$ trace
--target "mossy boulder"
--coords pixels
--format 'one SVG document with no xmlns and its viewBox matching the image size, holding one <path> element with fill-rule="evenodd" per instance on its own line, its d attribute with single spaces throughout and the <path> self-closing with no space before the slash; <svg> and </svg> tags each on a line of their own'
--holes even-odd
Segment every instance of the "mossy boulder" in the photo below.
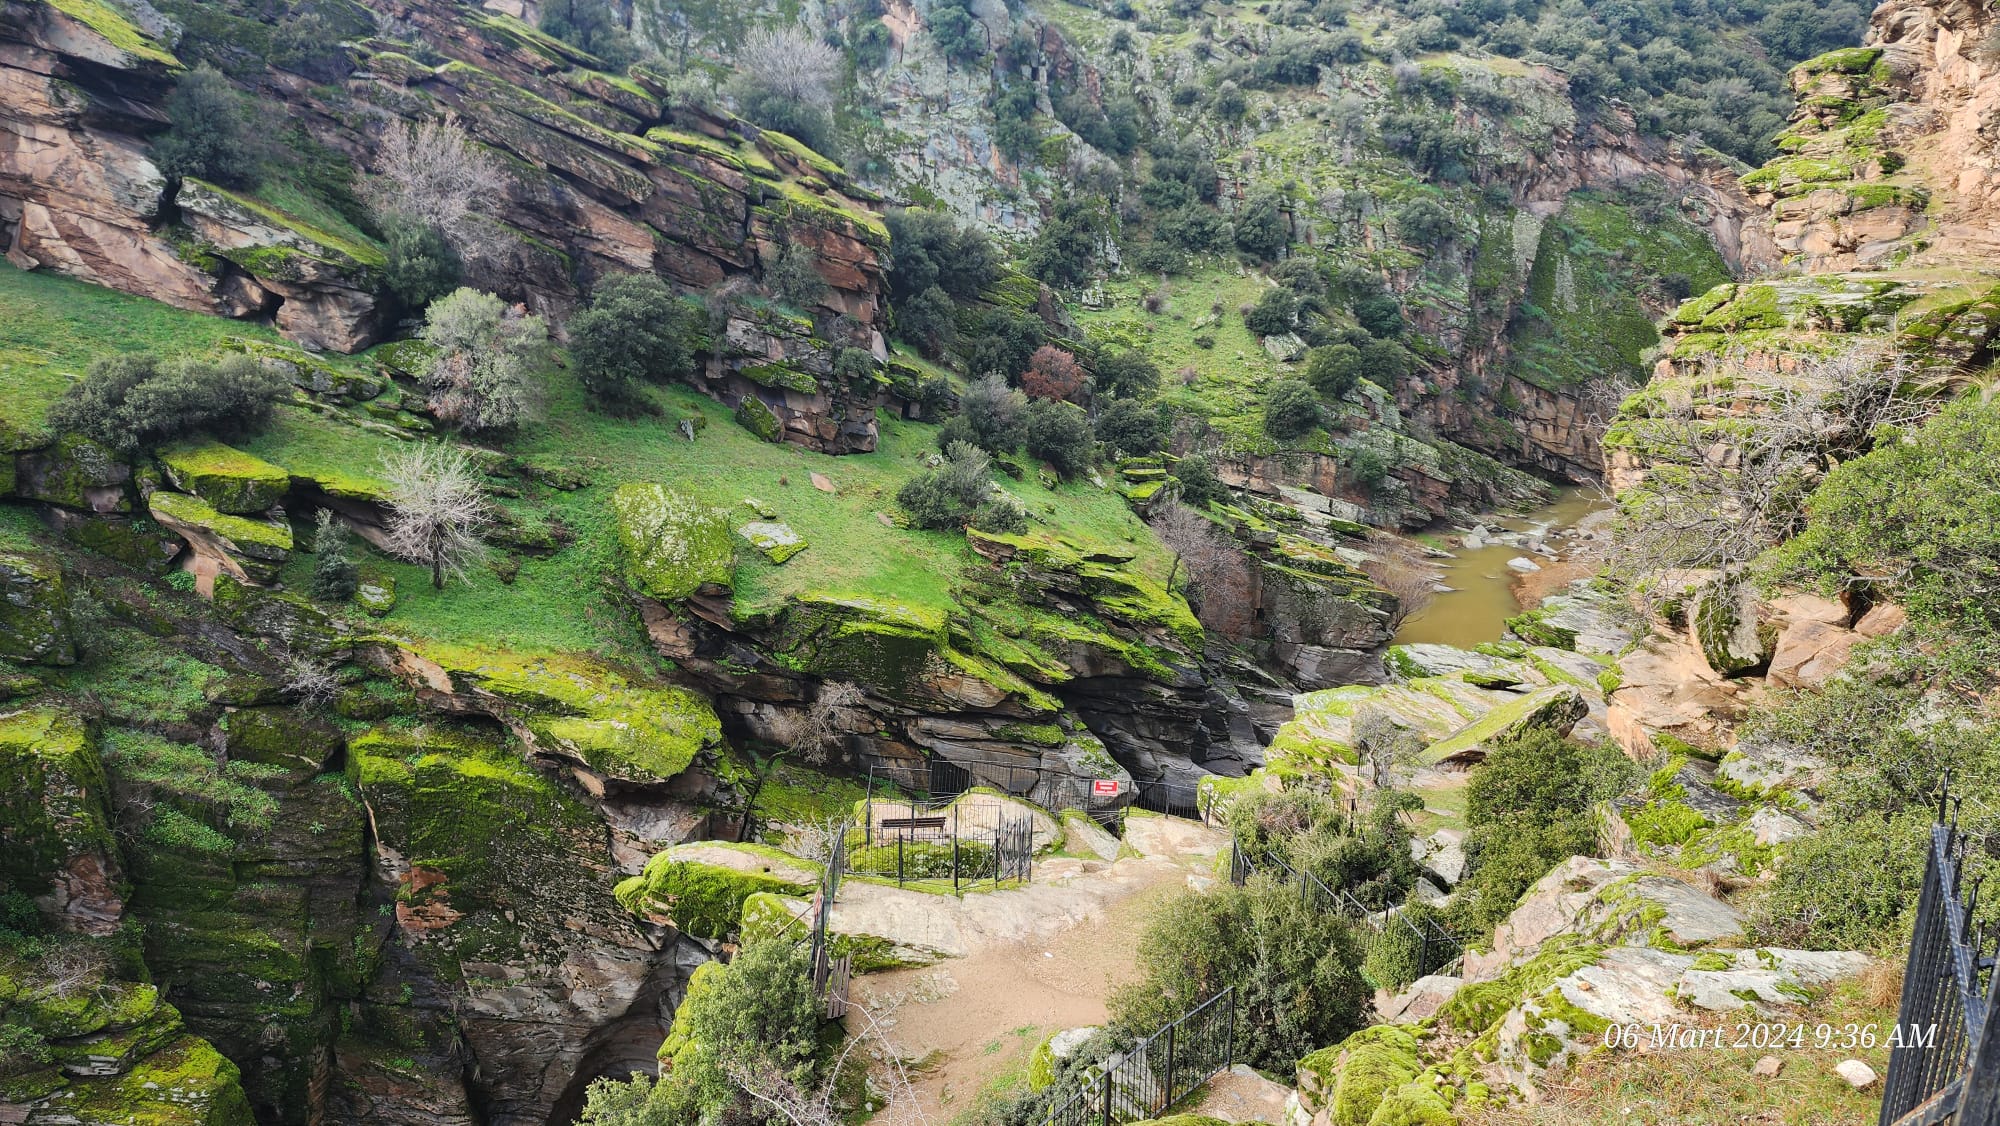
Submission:
<svg viewBox="0 0 2000 1126">
<path fill-rule="evenodd" d="M 322 773 L 341 751 L 345 742 L 340 730 L 325 720 L 293 708 L 264 706 L 237 709 L 225 715 L 219 723 L 228 760 L 281 770 L 285 785 L 299 785 Z"/>
<path fill-rule="evenodd" d="M 630 587 L 639 595 L 663 601 L 678 601 L 703 590 L 726 589 L 732 582 L 734 538 L 722 512 L 662 484 L 636 483 L 620 486 L 613 494 L 612 503 L 618 527 L 623 576 Z"/>
<path fill-rule="evenodd" d="M 185 538 L 197 554 L 214 560 L 219 570 L 258 584 L 273 583 L 295 544 L 289 525 L 282 520 L 257 520 L 221 512 L 197 496 L 158 490 L 149 497 L 149 511 L 155 520 Z"/>
<path fill-rule="evenodd" d="M 392 573 L 383 568 L 363 566 L 355 596 L 357 604 L 372 616 L 381 617 L 393 610 L 397 601 L 396 579 Z"/>
<path fill-rule="evenodd" d="M 216 441 L 202 441 L 177 444 L 159 453 L 159 462 L 171 486 L 201 498 L 220 513 L 243 515 L 265 512 L 277 504 L 290 488 L 290 475 L 282 468 Z"/>
<path fill-rule="evenodd" d="M 893 692 L 906 690 L 929 668 L 931 659 L 948 648 L 945 614 L 933 608 L 830 593 L 806 593 L 788 607 L 779 626 L 776 647 L 782 659 L 800 669 L 826 678 L 851 680 Z"/>
<path fill-rule="evenodd" d="M 1549 613 L 1545 608 L 1538 608 L 1505 620 L 1506 627 L 1509 631 L 1529 645 L 1568 650 L 1575 650 L 1578 637 L 1577 631 L 1549 620 Z"/>
<path fill-rule="evenodd" d="M 100 873 L 116 851 L 104 802 L 107 788 L 103 768 L 83 723 L 70 714 L 50 709 L 31 709 L 0 716 L 0 883 L 42 897 L 66 873 L 95 865 Z"/>
<path fill-rule="evenodd" d="M 1423 1068 L 1419 1040 L 1411 1029 L 1398 1025 L 1379 1025 L 1353 1033 L 1337 1045 L 1314 1052 L 1299 1062 L 1297 1076 L 1302 1099 L 1312 1098 L 1326 1108 L 1330 1126 L 1367 1126 L 1388 1093 L 1415 1078 Z"/>
<path fill-rule="evenodd" d="M 781 441 L 783 434 L 783 426 L 774 411 L 760 399 L 753 395 L 746 395 L 735 408 L 733 415 L 738 424 L 765 441 L 775 443 Z"/>
<path fill-rule="evenodd" d="M 61 566 L 54 558 L 38 554 L 0 552 L 0 658 L 17 662 L 62 665 L 74 664 L 77 656 L 69 612 L 68 590 Z"/>
<path fill-rule="evenodd" d="M 1565 684 L 1543 689 L 1516 700 L 1501 704 L 1459 730 L 1428 747 L 1421 758 L 1427 764 L 1450 762 L 1475 762 L 1483 759 L 1492 747 L 1534 729 L 1543 729 L 1566 735 L 1588 712 L 1588 702 L 1582 691 L 1572 685 Z"/>
<path fill-rule="evenodd" d="M 155 576 L 165 574 L 183 549 L 183 541 L 146 516 L 98 515 L 54 508 L 47 510 L 49 520 L 59 535 L 70 542 L 107 557 L 137 571 Z"/>
<path fill-rule="evenodd" d="M 1776 627 L 1759 619 L 1755 588 L 1749 583 L 1716 580 L 1690 593 L 1687 609 L 1690 631 L 1708 666 L 1723 677 L 1750 675 L 1768 667 L 1776 645 Z"/>
<path fill-rule="evenodd" d="M 523 654 L 434 645 L 424 647 L 420 657 L 437 663 L 456 689 L 493 698 L 487 709 L 526 727 L 542 754 L 568 760 L 602 778 L 638 784 L 662 783 L 686 770 L 698 754 L 722 746 L 721 725 L 705 698 L 678 686 L 646 683 L 619 670 L 577 655 Z"/>
<path fill-rule="evenodd" d="M 738 529 L 738 534 L 773 564 L 782 565 L 810 545 L 805 538 L 787 524 L 766 520 L 751 522 Z"/>
<path fill-rule="evenodd" d="M 149 1126 L 250 1126 L 254 1121 L 248 1100 L 241 1085 L 239 1068 L 205 1040 L 183 1034 L 129 1062 L 106 1052 L 113 1047 L 144 1047 L 143 1042 L 128 1046 L 131 1037 L 108 1037 L 92 1046 L 64 1078 L 62 1087 L 47 1094 L 41 1108 L 44 1120 L 86 1123 L 145 1123 Z M 121 1068 L 112 1074 L 91 1074 L 106 1064 Z"/>
<path fill-rule="evenodd" d="M 819 876 L 814 865 L 761 846 L 702 843 L 673 847 L 650 858 L 641 874 L 618 883 L 614 893 L 619 903 L 634 914 L 666 919 L 682 931 L 702 938 L 721 938 L 739 933 L 744 924 L 746 902 L 759 893 L 790 897 L 811 895 Z M 759 930 L 769 930 L 774 919 L 769 902 L 764 903 L 755 921 Z"/>
<path fill-rule="evenodd" d="M 128 487 L 132 479 L 131 467 L 110 449 L 82 435 L 64 434 L 49 446 L 18 454 L 13 493 L 22 498 L 89 512 L 126 512 L 132 510 Z"/>
</svg>

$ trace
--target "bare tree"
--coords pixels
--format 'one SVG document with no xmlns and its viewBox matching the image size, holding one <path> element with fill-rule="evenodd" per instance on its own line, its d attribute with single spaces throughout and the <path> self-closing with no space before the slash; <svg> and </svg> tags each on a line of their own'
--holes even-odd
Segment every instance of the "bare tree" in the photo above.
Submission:
<svg viewBox="0 0 2000 1126">
<path fill-rule="evenodd" d="M 825 762 L 829 752 L 842 733 L 841 721 L 844 711 L 861 706 L 864 696 L 863 690 L 853 682 L 831 681 L 822 684 L 813 700 L 804 709 L 781 713 L 774 726 L 781 741 L 803 761 L 817 765 Z"/>
<path fill-rule="evenodd" d="M 1170 591 L 1178 581 L 1184 590 L 1197 598 L 1220 582 L 1226 574 L 1241 565 L 1241 553 L 1228 533 L 1206 516 L 1176 499 L 1158 507 L 1152 525 L 1162 541 L 1175 555 L 1168 581 Z"/>
<path fill-rule="evenodd" d="M 1769 546 L 1800 532 L 1810 491 L 1838 460 L 1860 450 L 1879 427 L 1910 425 L 1933 413 L 1942 400 L 1933 393 L 1946 375 L 1922 370 L 1905 357 L 1860 344 L 1835 354 L 1782 356 L 1772 370 L 1754 369 L 1738 352 L 1710 361 L 1703 377 L 1649 389 L 1640 414 L 1629 413 L 1615 424 L 1617 444 L 1640 452 L 1646 466 L 1643 484 L 1627 490 L 1608 562 L 1613 572 L 1635 580 L 1671 568 L 1738 569 Z"/>
<path fill-rule="evenodd" d="M 1399 723 L 1388 710 L 1379 706 L 1367 705 L 1359 709 L 1351 720 L 1351 737 L 1369 772 L 1369 782 L 1379 790 L 1394 789 L 1407 782 L 1420 760 L 1426 744 L 1419 733 Z"/>
<path fill-rule="evenodd" d="M 1363 564 L 1362 570 L 1377 587 L 1395 597 L 1396 605 L 1390 612 L 1388 625 L 1393 630 L 1425 608 L 1435 599 L 1438 576 L 1429 563 L 1403 541 L 1384 536 L 1373 539 L 1369 547 L 1383 558 Z"/>
<path fill-rule="evenodd" d="M 494 518 L 477 470 L 461 449 L 442 443 L 420 444 L 385 456 L 383 464 L 390 495 L 388 550 L 401 559 L 429 566 L 435 589 L 442 589 L 447 574 L 464 580 L 486 551 L 480 535 Z"/>
<path fill-rule="evenodd" d="M 281 690 L 307 710 L 317 710 L 330 706 L 342 686 L 332 664 L 303 654 L 293 653 L 284 659 Z"/>
<path fill-rule="evenodd" d="M 738 53 L 739 68 L 749 80 L 782 97 L 822 108 L 831 103 L 830 89 L 842 62 L 835 49 L 795 24 L 776 28 L 761 28 L 749 34 Z"/>
<path fill-rule="evenodd" d="M 481 147 L 472 142 L 454 114 L 405 125 L 390 126 L 377 153 L 381 173 L 366 186 L 371 203 L 384 212 L 436 228 L 461 254 L 480 250 L 489 240 L 492 227 L 479 218 L 479 208 L 499 195 L 507 184 L 498 162 Z"/>
<path fill-rule="evenodd" d="M 73 939 L 59 943 L 46 953 L 35 967 L 34 977 L 39 981 L 27 995 L 30 999 L 66 1000 L 100 988 L 109 970 L 109 961 L 104 952 L 86 940 Z"/>
<path fill-rule="evenodd" d="M 919 1104 L 901 1054 L 888 1036 L 884 1023 L 868 1008 L 850 1002 L 847 1014 L 858 1017 L 863 1027 L 858 1034 L 850 1034 L 820 1082 L 811 1089 L 802 1088 L 776 1067 L 759 1068 L 735 1059 L 722 1065 L 731 1082 L 789 1126 L 844 1126 L 847 1119 L 837 1102 L 838 1084 L 856 1049 L 863 1048 L 881 1065 L 878 1075 L 886 1084 L 886 1103 L 869 1121 L 889 1126 L 928 1126 L 929 1120 Z"/>
</svg>

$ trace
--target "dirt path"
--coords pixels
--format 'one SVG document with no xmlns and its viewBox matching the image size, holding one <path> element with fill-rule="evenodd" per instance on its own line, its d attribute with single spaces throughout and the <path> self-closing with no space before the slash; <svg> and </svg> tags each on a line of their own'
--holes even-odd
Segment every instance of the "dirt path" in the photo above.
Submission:
<svg viewBox="0 0 2000 1126">
<path fill-rule="evenodd" d="M 855 979 L 855 998 L 879 1011 L 893 1005 L 890 1034 L 904 1056 L 924 1061 L 914 1078 L 920 1111 L 930 1126 L 943 1126 L 969 1111 L 989 1089 L 1023 1081 L 1028 1056 L 1043 1038 L 1060 1029 L 1103 1023 L 1111 990 L 1135 977 L 1135 950 L 1148 908 L 1169 892 L 1212 877 L 1212 863 L 1224 839 L 1220 833 L 1165 818 L 1132 818 L 1126 843 L 1141 853 L 1109 863 L 1062 858 L 1038 863 L 1033 886 L 1019 890 L 967 897 L 964 903 L 932 896 L 913 906 L 942 917 L 934 925 L 953 932 L 964 952 L 930 967 L 899 970 Z M 896 1124 L 918 1120 L 900 1115 Z"/>
</svg>

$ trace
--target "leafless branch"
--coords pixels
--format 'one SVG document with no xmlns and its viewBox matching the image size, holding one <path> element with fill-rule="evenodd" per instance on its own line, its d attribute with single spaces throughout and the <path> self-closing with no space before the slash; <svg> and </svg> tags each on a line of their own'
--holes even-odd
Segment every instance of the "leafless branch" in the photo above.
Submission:
<svg viewBox="0 0 2000 1126">
<path fill-rule="evenodd" d="M 834 48 L 797 26 L 757 29 L 747 37 L 738 53 L 739 69 L 751 80 L 780 96 L 823 108 L 829 105 L 831 84 L 839 71 L 841 57 Z"/>
<path fill-rule="evenodd" d="M 464 580 L 486 551 L 480 535 L 493 519 L 477 470 L 459 448 L 441 443 L 425 443 L 390 453 L 384 459 L 384 475 L 390 486 L 388 550 L 399 558 L 431 567 L 434 586 L 441 589 L 446 575 Z"/>
<path fill-rule="evenodd" d="M 372 203 L 384 212 L 435 227 L 463 254 L 483 249 L 494 228 L 476 218 L 481 204 L 490 204 L 507 186 L 498 163 L 481 147 L 471 142 L 456 116 L 448 113 L 444 118 L 390 126 L 377 153 L 381 174 L 370 181 L 366 189 Z"/>
</svg>

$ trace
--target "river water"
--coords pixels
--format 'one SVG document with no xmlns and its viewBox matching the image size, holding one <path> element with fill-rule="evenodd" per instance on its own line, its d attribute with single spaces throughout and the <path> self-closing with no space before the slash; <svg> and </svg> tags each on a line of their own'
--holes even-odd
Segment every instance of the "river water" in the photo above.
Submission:
<svg viewBox="0 0 2000 1126">
<path fill-rule="evenodd" d="M 1461 547 L 1458 532 L 1445 533 L 1454 558 L 1438 561 L 1440 583 L 1454 589 L 1437 595 L 1431 603 L 1404 621 L 1393 639 L 1396 644 L 1441 643 L 1466 648 L 1503 637 L 1506 619 L 1523 612 L 1514 592 L 1515 574 L 1506 565 L 1510 559 L 1525 556 L 1547 566 L 1548 561 L 1518 546 L 1501 543 L 1468 550 Z M 1487 521 L 1486 528 L 1537 534 L 1547 529 L 1572 527 L 1592 513 L 1610 505 L 1602 491 L 1592 488 L 1565 488 L 1547 505 L 1516 516 Z"/>
</svg>

